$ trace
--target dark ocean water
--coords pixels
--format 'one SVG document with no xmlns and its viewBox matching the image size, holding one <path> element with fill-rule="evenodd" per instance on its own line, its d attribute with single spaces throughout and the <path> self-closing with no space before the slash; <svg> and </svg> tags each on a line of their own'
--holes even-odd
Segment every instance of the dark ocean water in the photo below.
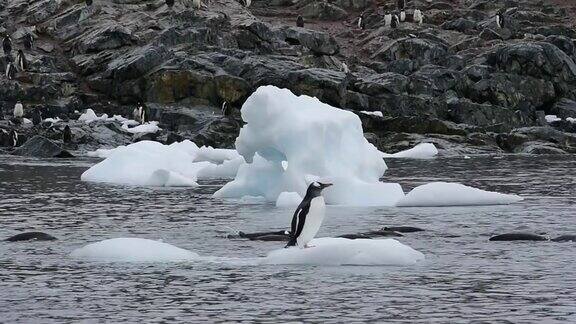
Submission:
<svg viewBox="0 0 576 324">
<path fill-rule="evenodd" d="M 225 181 L 204 182 L 201 187 L 189 189 L 159 189 L 112 186 L 80 182 L 80 175 L 94 160 L 58 161 L 34 160 L 0 156 L 0 239 L 25 231 L 40 230 L 60 238 L 54 242 L 0 243 L 0 323 L 118 322 L 315 322 L 379 322 L 468 323 L 472 322 L 561 323 L 576 322 L 576 243 L 528 242 L 488 242 L 490 235 L 521 230 L 554 236 L 576 232 L 576 157 L 546 157 L 524 156 L 455 158 L 420 161 L 390 161 L 386 181 L 400 182 L 405 191 L 431 181 L 459 182 L 484 189 L 523 195 L 525 201 L 507 206 L 421 208 L 356 208 L 328 207 L 325 222 L 318 236 L 332 236 L 375 229 L 385 225 L 407 225 L 425 228 L 425 232 L 407 234 L 398 240 L 424 253 L 427 260 L 416 266 L 288 266 L 256 265 L 249 262 L 113 263 L 80 261 L 69 257 L 70 252 L 91 242 L 120 237 L 135 237 L 157 239 L 207 256 L 243 258 L 263 257 L 271 250 L 282 247 L 282 243 L 230 240 L 223 237 L 234 230 L 259 231 L 283 228 L 288 225 L 293 211 L 268 205 L 240 204 L 210 197 Z"/>
</svg>

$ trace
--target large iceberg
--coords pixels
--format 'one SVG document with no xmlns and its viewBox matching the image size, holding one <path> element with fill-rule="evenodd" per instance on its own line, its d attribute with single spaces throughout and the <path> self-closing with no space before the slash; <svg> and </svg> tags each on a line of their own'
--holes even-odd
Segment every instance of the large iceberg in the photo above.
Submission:
<svg viewBox="0 0 576 324">
<path fill-rule="evenodd" d="M 196 186 L 198 177 L 203 178 L 226 176 L 230 178 L 234 176 L 243 159 L 231 150 L 222 150 L 205 147 L 200 148 L 193 142 L 186 140 L 182 142 L 165 145 L 152 141 L 143 141 L 109 150 L 101 149 L 89 154 L 106 159 L 95 165 L 81 175 L 82 181 L 99 182 L 128 185 L 151 186 Z M 232 160 L 225 160 L 228 158 L 235 158 Z"/>
<path fill-rule="evenodd" d="M 216 197 L 237 198 L 245 196 L 264 196 L 268 201 L 275 202 L 282 192 L 295 192 L 303 196 L 310 181 L 317 179 L 333 183 L 334 186 L 324 191 L 326 202 L 332 204 L 363 206 L 394 206 L 399 199 L 403 198 L 404 194 L 399 184 L 383 183 L 379 181 L 387 168 L 379 151 L 365 139 L 359 117 L 353 113 L 332 107 L 312 97 L 295 95 L 288 90 L 270 86 L 259 87 L 247 100 L 241 110 L 243 120 L 247 123 L 241 130 L 236 142 L 236 149 L 247 163 L 241 165 L 234 180 L 215 193 Z"/>
<path fill-rule="evenodd" d="M 466 206 L 510 204 L 524 200 L 520 196 L 495 192 L 486 191 L 456 183 L 434 182 L 416 187 L 406 195 L 403 199 L 398 202 L 398 206 L 403 207 L 426 207 L 449 206 Z"/>
<path fill-rule="evenodd" d="M 168 262 L 189 261 L 198 258 L 198 254 L 163 242 L 146 239 L 134 238 L 118 238 L 114 239 L 110 239 L 90 244 L 75 250 L 70 255 L 75 258 L 96 261 L 147 262 Z"/>
<path fill-rule="evenodd" d="M 268 254 L 263 263 L 268 264 L 300 264 L 323 265 L 413 265 L 424 260 L 424 255 L 418 251 L 393 239 L 380 239 L 376 240 L 366 239 L 359 239 L 353 240 L 342 238 L 316 238 L 309 243 L 314 247 L 304 249 L 300 249 L 296 247 L 274 250 Z"/>
</svg>

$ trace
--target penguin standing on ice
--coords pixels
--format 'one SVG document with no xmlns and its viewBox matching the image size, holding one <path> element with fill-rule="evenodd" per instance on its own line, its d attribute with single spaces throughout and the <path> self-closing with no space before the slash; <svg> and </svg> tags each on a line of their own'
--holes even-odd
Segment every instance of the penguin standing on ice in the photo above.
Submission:
<svg viewBox="0 0 576 324">
<path fill-rule="evenodd" d="M 296 22 L 296 26 L 299 27 L 304 27 L 304 21 L 303 17 L 299 15 L 297 18 Z"/>
<path fill-rule="evenodd" d="M 325 204 L 324 199 L 321 194 L 322 190 L 332 185 L 318 182 L 313 182 L 308 188 L 305 196 L 303 200 L 297 208 L 293 216 L 291 224 L 290 240 L 286 246 L 287 247 L 298 245 L 299 248 L 309 248 L 308 244 L 316 235 L 323 221 L 325 214 Z"/>
<path fill-rule="evenodd" d="M 13 80 L 16 74 L 16 68 L 12 62 L 8 62 L 5 73 L 6 78 L 10 80 Z"/>
<path fill-rule="evenodd" d="M 138 122 L 140 122 L 140 107 L 136 107 L 135 109 L 134 107 L 133 114 L 133 119 Z"/>
<path fill-rule="evenodd" d="M 16 63 L 20 71 L 26 71 L 28 68 L 28 63 L 25 56 L 24 51 L 23 53 L 22 49 L 19 49 L 17 53 L 16 59 Z"/>
<path fill-rule="evenodd" d="M 25 49 L 27 50 L 31 50 L 33 46 L 34 39 L 32 35 L 30 33 L 26 33 L 23 38 L 23 44 Z"/>
<path fill-rule="evenodd" d="M 11 54 L 12 48 L 12 41 L 9 35 L 5 36 L 2 43 L 3 47 L 4 54 L 7 56 Z"/>
<path fill-rule="evenodd" d="M 390 12 L 386 12 L 384 16 L 384 20 L 385 26 L 383 27 L 390 27 L 391 25 L 392 18 L 392 14 Z"/>
<path fill-rule="evenodd" d="M 72 142 L 72 133 L 70 128 L 69 125 L 66 125 L 63 131 L 62 135 L 62 139 L 64 143 L 68 144 Z"/>
<path fill-rule="evenodd" d="M 169 8 L 171 9 L 174 5 L 175 4 L 175 0 L 165 0 L 165 2 L 168 7 Z"/>
<path fill-rule="evenodd" d="M 150 117 L 150 112 L 146 105 L 141 103 L 139 103 L 139 120 L 141 124 L 143 124 L 149 121 Z"/>
</svg>

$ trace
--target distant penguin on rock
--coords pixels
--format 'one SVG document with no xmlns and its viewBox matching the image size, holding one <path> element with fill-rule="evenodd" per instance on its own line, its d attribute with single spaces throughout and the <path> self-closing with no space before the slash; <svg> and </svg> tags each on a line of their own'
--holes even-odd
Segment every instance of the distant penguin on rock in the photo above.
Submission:
<svg viewBox="0 0 576 324">
<path fill-rule="evenodd" d="M 359 18 L 358 17 L 357 27 L 362 30 L 366 28 L 365 27 L 364 14 L 361 14 Z"/>
<path fill-rule="evenodd" d="M 286 247 L 297 246 L 301 249 L 311 247 L 307 245 L 316 235 L 323 221 L 325 214 L 325 204 L 324 199 L 321 194 L 322 190 L 332 185 L 318 182 L 313 182 L 308 188 L 305 197 L 297 208 L 293 216 L 291 224 L 290 240 L 286 246 Z"/>
<path fill-rule="evenodd" d="M 192 0 L 192 2 L 193 8 L 197 9 L 201 9 L 202 5 L 202 1 L 200 0 Z"/>
<path fill-rule="evenodd" d="M 413 16 L 414 23 L 421 24 L 422 24 L 423 20 L 423 16 L 420 10 L 415 8 Z"/>
<path fill-rule="evenodd" d="M 150 114 L 149 110 L 145 104 L 141 103 L 139 103 L 139 115 L 140 123 L 143 124 L 149 121 L 150 119 Z"/>
<path fill-rule="evenodd" d="M 22 49 L 19 49 L 16 58 L 16 65 L 17 65 L 19 70 L 22 71 L 22 72 L 27 70 L 28 68 L 28 63 L 26 59 L 25 55 Z"/>
<path fill-rule="evenodd" d="M 10 140 L 11 138 L 11 143 L 12 147 L 16 147 L 18 144 L 19 135 L 18 134 L 15 130 L 11 130 L 9 134 Z"/>
<path fill-rule="evenodd" d="M 175 0 L 165 0 L 166 5 L 170 8 L 172 8 L 174 6 L 175 2 Z"/>
<path fill-rule="evenodd" d="M 501 12 L 498 12 L 495 17 L 495 20 L 497 28 L 502 29 L 500 28 L 504 28 L 504 20 L 503 16 Z"/>
<path fill-rule="evenodd" d="M 63 131 L 62 136 L 62 141 L 67 144 L 70 144 L 72 141 L 72 133 L 70 128 L 69 125 L 66 125 Z"/>
<path fill-rule="evenodd" d="M 350 71 L 349 68 L 347 64 L 343 62 L 342 65 L 342 71 L 347 74 L 351 72 Z"/>
<path fill-rule="evenodd" d="M 87 7 L 88 7 L 92 6 L 93 2 L 93 0 L 85 0 L 85 3 Z"/>
<path fill-rule="evenodd" d="M 399 20 L 400 18 L 400 22 L 405 22 L 406 18 L 406 14 L 404 10 L 403 9 L 400 13 Z"/>
<path fill-rule="evenodd" d="M 13 117 L 16 118 L 23 118 L 24 114 L 24 111 L 23 106 L 21 102 L 17 102 L 14 107 L 13 113 Z"/>
<path fill-rule="evenodd" d="M 392 18 L 392 14 L 388 12 L 386 12 L 384 16 L 384 20 L 385 26 L 383 27 L 389 27 L 391 26 Z"/>
<path fill-rule="evenodd" d="M 42 122 L 42 116 L 40 111 L 37 107 L 33 112 L 32 119 L 33 125 L 40 125 Z"/>
<path fill-rule="evenodd" d="M 401 11 L 403 11 L 405 8 L 405 0 L 397 0 L 397 9 Z"/>
<path fill-rule="evenodd" d="M 23 38 L 23 44 L 25 49 L 27 50 L 31 50 L 33 46 L 34 40 L 33 36 L 29 33 L 26 33 Z"/>
<path fill-rule="evenodd" d="M 12 50 L 12 41 L 10 36 L 5 36 L 2 43 L 3 46 L 3 50 L 5 55 L 10 55 Z"/>
<path fill-rule="evenodd" d="M 16 72 L 16 68 L 12 62 L 8 62 L 7 66 L 6 67 L 5 75 L 8 80 L 12 80 L 15 78 Z"/>
<path fill-rule="evenodd" d="M 296 22 L 296 26 L 299 27 L 304 27 L 304 21 L 303 17 L 299 15 L 297 18 Z"/>
<path fill-rule="evenodd" d="M 222 104 L 221 108 L 221 112 L 222 116 L 229 116 L 231 113 L 230 107 L 226 101 L 225 100 Z"/>
<path fill-rule="evenodd" d="M 391 25 L 389 26 L 393 29 L 396 29 L 399 25 L 400 23 L 399 18 L 395 13 L 392 17 L 391 21 Z"/>
<path fill-rule="evenodd" d="M 252 0 L 240 0 L 243 6 L 247 8 L 248 7 L 250 7 Z"/>
</svg>

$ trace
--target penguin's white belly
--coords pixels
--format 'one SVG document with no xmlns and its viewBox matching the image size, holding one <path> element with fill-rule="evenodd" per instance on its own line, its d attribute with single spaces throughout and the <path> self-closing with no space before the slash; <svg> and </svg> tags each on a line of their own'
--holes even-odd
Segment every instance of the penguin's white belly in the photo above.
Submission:
<svg viewBox="0 0 576 324">
<path fill-rule="evenodd" d="M 316 197 L 311 200 L 309 209 L 302 232 L 297 239 L 297 243 L 300 248 L 302 248 L 315 237 L 321 226 L 325 215 L 325 204 L 324 200 L 322 196 Z"/>
</svg>

